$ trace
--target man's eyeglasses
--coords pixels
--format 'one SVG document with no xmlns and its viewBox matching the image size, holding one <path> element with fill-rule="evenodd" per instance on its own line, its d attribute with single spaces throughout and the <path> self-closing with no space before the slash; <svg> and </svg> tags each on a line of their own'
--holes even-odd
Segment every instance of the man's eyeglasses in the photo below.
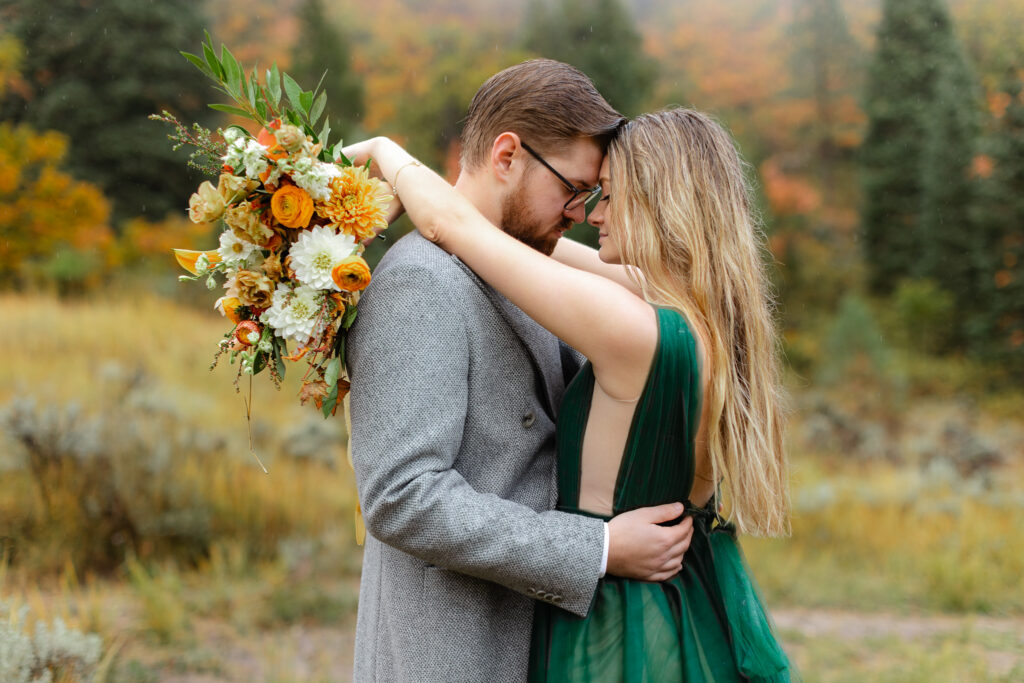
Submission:
<svg viewBox="0 0 1024 683">
<path fill-rule="evenodd" d="M 521 141 L 522 147 L 531 155 L 557 177 L 572 195 L 563 207 L 563 211 L 570 211 L 582 205 L 592 206 L 595 200 L 600 197 L 602 190 L 600 184 L 590 188 L 578 188 L 555 169 L 527 144 Z"/>
</svg>

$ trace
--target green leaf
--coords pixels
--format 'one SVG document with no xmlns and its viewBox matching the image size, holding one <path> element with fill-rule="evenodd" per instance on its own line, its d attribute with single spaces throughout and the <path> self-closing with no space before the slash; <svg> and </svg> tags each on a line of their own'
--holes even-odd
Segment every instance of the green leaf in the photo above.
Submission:
<svg viewBox="0 0 1024 683">
<path fill-rule="evenodd" d="M 232 90 L 236 97 L 245 94 L 246 86 L 243 72 L 241 67 L 237 61 L 225 45 L 221 45 L 221 60 L 224 66 L 225 72 L 225 83 L 231 91 Z"/>
<path fill-rule="evenodd" d="M 267 86 L 271 97 L 270 104 L 276 109 L 280 103 L 281 95 L 281 80 L 280 73 L 275 62 L 267 72 Z"/>
<path fill-rule="evenodd" d="M 255 107 L 261 119 L 267 120 L 268 114 L 267 105 L 262 101 L 258 101 L 255 103 Z"/>
<path fill-rule="evenodd" d="M 298 127 L 302 127 L 303 124 L 298 114 L 292 109 L 287 109 L 285 114 L 290 123 Z"/>
<path fill-rule="evenodd" d="M 311 109 L 309 119 L 311 124 L 315 125 L 324 111 L 327 99 L 327 94 L 324 90 L 316 99 Z"/>
<path fill-rule="evenodd" d="M 324 147 L 324 151 L 325 155 L 329 154 L 328 149 L 328 142 L 329 136 L 331 129 L 329 122 L 329 118 L 325 118 L 323 127 L 319 135 L 318 140 L 323 143 Z"/>
<path fill-rule="evenodd" d="M 312 119 L 309 116 L 313 101 L 313 91 L 303 91 L 299 97 L 301 110 L 310 120 L 312 123 Z"/>
<path fill-rule="evenodd" d="M 266 368 L 267 364 L 267 354 L 262 352 L 257 352 L 254 359 L 253 368 L 253 375 L 259 374 L 262 370 Z"/>
<path fill-rule="evenodd" d="M 327 397 L 324 400 L 322 406 L 322 411 L 324 418 L 329 418 L 338 401 L 338 384 L 335 383 Z"/>
<path fill-rule="evenodd" d="M 249 138 L 253 137 L 251 133 L 243 127 L 237 124 L 232 124 L 227 127 L 229 128 L 233 128 L 237 130 L 242 133 L 245 137 Z M 216 105 L 219 106 L 228 106 L 226 105 Z"/>
<path fill-rule="evenodd" d="M 294 79 L 289 74 L 285 73 L 282 76 L 285 91 L 292 106 L 296 108 L 301 108 L 300 101 L 300 96 L 302 93 L 302 89 Z"/>
<path fill-rule="evenodd" d="M 226 113 L 242 116 L 247 118 L 251 118 L 250 113 L 243 109 L 232 105 L 216 104 L 209 104 L 208 106 L 212 109 Z"/>
<path fill-rule="evenodd" d="M 253 68 L 250 74 L 249 81 L 249 86 L 247 91 L 249 102 L 251 107 L 256 108 L 257 98 L 259 95 L 260 89 L 257 76 L 258 72 L 258 65 Z"/>
<path fill-rule="evenodd" d="M 349 306 L 344 314 L 342 322 L 342 327 L 344 330 L 348 330 L 354 322 L 358 313 L 358 310 L 356 306 Z"/>
<path fill-rule="evenodd" d="M 341 363 L 340 358 L 335 357 L 329 362 L 325 371 L 324 381 L 326 382 L 328 386 L 332 386 L 336 384 L 341 370 Z"/>
<path fill-rule="evenodd" d="M 190 62 L 199 69 L 206 75 L 217 80 L 217 76 L 205 62 L 199 57 L 193 54 L 181 51 L 180 54 L 186 58 Z"/>
<path fill-rule="evenodd" d="M 203 51 L 206 62 L 207 63 L 217 79 L 223 81 L 224 77 L 224 68 L 218 60 L 212 47 L 204 43 L 203 46 Z"/>
<path fill-rule="evenodd" d="M 338 160 L 336 161 L 344 166 L 352 166 L 353 162 L 343 153 L 343 140 L 339 140 L 334 146 L 332 150 L 332 156 Z"/>
<path fill-rule="evenodd" d="M 325 70 L 323 74 L 322 74 L 318 83 L 316 87 L 313 91 L 315 93 L 319 91 L 323 84 L 327 74 L 327 70 Z"/>
</svg>

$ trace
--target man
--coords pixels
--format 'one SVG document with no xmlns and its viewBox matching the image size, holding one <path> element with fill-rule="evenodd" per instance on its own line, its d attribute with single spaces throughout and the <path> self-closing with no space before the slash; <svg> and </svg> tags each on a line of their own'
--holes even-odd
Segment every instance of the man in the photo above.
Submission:
<svg viewBox="0 0 1024 683">
<path fill-rule="evenodd" d="M 382 260 L 363 299 L 349 343 L 353 462 L 367 530 L 355 648 L 355 681 L 524 681 L 527 668 L 534 598 L 585 616 L 604 571 L 646 579 L 667 561 L 680 562 L 686 534 L 680 527 L 658 526 L 679 516 L 682 506 L 669 505 L 629 512 L 610 521 L 552 510 L 556 501 L 554 420 L 566 382 L 578 368 L 574 353 L 479 279 L 459 261 L 414 233 L 399 241 Z M 550 60 L 534 60 L 507 69 L 485 82 L 472 101 L 463 134 L 462 168 L 456 187 L 489 219 L 528 245 L 550 255 L 564 230 L 584 219 L 585 202 L 594 192 L 604 149 L 622 120 L 578 69 Z"/>
</svg>

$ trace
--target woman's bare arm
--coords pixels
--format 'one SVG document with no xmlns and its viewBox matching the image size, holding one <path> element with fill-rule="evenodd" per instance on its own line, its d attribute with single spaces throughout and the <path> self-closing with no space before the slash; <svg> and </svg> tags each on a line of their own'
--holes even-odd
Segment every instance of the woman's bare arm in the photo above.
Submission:
<svg viewBox="0 0 1024 683">
<path fill-rule="evenodd" d="M 570 239 L 559 239 L 551 257 L 563 264 L 607 278 L 626 288 L 638 297 L 642 297 L 642 291 L 637 281 L 643 277 L 637 269 L 622 265 L 606 263 L 599 258 L 597 250 Z M 635 274 L 635 278 L 631 277 L 631 272 Z"/>
</svg>

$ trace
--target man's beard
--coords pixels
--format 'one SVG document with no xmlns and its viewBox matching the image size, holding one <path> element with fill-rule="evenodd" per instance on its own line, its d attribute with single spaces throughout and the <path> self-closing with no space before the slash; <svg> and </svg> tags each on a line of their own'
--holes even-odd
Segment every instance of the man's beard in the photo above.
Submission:
<svg viewBox="0 0 1024 683">
<path fill-rule="evenodd" d="M 543 230 L 531 213 L 524 193 L 518 188 L 504 198 L 502 205 L 501 229 L 506 233 L 543 254 L 550 256 L 553 252 L 561 233 L 553 230 Z M 572 226 L 572 221 L 562 216 L 562 223 L 563 231 Z"/>
</svg>

